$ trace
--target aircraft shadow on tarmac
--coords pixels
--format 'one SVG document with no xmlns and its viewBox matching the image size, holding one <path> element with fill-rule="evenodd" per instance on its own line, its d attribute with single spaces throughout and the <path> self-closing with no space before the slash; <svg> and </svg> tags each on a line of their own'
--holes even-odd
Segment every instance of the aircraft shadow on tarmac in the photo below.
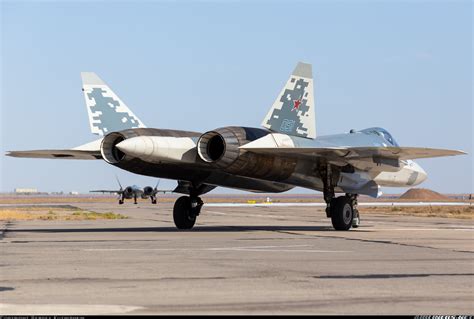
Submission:
<svg viewBox="0 0 474 319">
<path fill-rule="evenodd" d="M 197 226 L 190 230 L 179 230 L 174 227 L 137 227 L 105 228 L 73 228 L 27 229 L 19 228 L 7 229 L 6 232 L 38 232 L 61 233 L 85 233 L 92 232 L 90 233 L 111 232 L 235 232 L 258 231 L 318 231 L 337 232 L 330 226 L 270 226 L 266 225 L 262 226 L 256 225 L 257 226 L 250 225 L 252 226 Z M 364 230 L 357 229 L 357 232 L 364 232 Z"/>
</svg>

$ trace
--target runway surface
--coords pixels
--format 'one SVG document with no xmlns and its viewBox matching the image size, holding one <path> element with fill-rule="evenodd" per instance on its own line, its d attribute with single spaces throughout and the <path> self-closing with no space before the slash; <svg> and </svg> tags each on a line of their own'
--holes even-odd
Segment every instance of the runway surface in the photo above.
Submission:
<svg viewBox="0 0 474 319">
<path fill-rule="evenodd" d="M 121 206 L 106 203 L 72 204 L 96 212 L 115 212 L 131 217 L 121 220 L 58 221 L 26 221 L 0 224 L 0 243 L 0 314 L 177 314 L 181 313 L 270 314 L 474 314 L 474 222 L 470 220 L 365 214 L 361 208 L 362 225 L 359 229 L 346 232 L 333 231 L 322 207 L 283 207 L 270 205 L 263 207 L 204 207 L 194 231 L 176 231 L 172 221 L 172 204 L 153 205 L 143 202 L 136 206 L 130 203 Z"/>
</svg>

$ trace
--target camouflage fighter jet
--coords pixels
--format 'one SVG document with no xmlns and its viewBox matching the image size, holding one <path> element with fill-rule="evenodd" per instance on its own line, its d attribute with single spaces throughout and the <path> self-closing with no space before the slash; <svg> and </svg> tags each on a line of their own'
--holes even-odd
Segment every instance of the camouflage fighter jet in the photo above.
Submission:
<svg viewBox="0 0 474 319">
<path fill-rule="evenodd" d="M 127 171 L 148 176 L 177 180 L 178 184 L 174 192 L 185 194 L 176 200 L 173 212 L 174 223 L 178 229 L 192 229 L 204 203 L 200 196 L 219 186 L 255 192 L 285 192 L 297 186 L 323 192 L 326 205 L 326 214 L 336 230 L 348 230 L 352 227 L 358 227 L 360 220 L 357 205 L 358 194 L 363 194 L 375 197 L 380 196 L 380 186 L 407 187 L 418 185 L 428 177 L 426 173 L 413 159 L 466 154 L 461 151 L 429 148 L 400 146 L 389 132 L 383 128 L 375 127 L 334 135 L 316 136 L 312 67 L 308 64 L 299 62 L 260 125 L 264 128 L 233 126 L 217 128 L 204 133 L 153 128 L 147 128 L 143 123 L 111 89 L 95 73 L 82 73 L 83 89 L 92 133 L 103 136 L 97 140 L 71 149 L 55 150 L 13 151 L 6 155 L 15 157 L 101 160 Z"/>
<path fill-rule="evenodd" d="M 117 177 L 117 179 L 120 189 L 118 190 L 91 190 L 90 192 L 118 194 L 119 205 L 124 204 L 124 199 L 134 199 L 134 204 L 137 204 L 137 199 L 139 198 L 146 199 L 150 198 L 152 204 L 157 204 L 157 193 L 163 193 L 172 192 L 172 190 L 158 190 L 159 180 L 155 187 L 147 186 L 143 188 L 136 185 L 128 186 L 123 188 L 120 182 Z"/>
</svg>

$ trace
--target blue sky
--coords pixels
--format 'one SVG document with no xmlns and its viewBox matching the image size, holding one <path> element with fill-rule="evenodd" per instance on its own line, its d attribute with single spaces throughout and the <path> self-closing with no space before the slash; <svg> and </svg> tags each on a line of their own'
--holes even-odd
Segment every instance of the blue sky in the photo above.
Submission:
<svg viewBox="0 0 474 319">
<path fill-rule="evenodd" d="M 12 150 L 73 147 L 95 139 L 90 133 L 81 88 L 80 71 L 93 71 L 100 75 L 149 127 L 205 131 L 228 125 L 258 126 L 298 60 L 312 63 L 315 82 L 317 133 L 323 135 L 376 126 L 387 128 L 401 145 L 461 149 L 471 154 L 473 150 L 472 49 L 472 3 L 468 1 L 433 2 L 361 1 L 320 2 L 316 1 L 283 1 L 187 2 L 183 1 L 79 2 L 34 2 L 2 1 L 1 6 L 1 153 Z M 62 161 L 8 158 L 0 156 L 1 191 L 7 192 L 16 187 L 35 187 L 43 191 L 74 190 L 85 192 L 92 188 L 115 187 L 114 174 L 118 175 L 124 184 L 154 184 L 153 179 L 122 171 L 101 161 Z M 422 186 L 443 192 L 473 192 L 473 156 L 418 160 L 430 176 Z M 163 187 L 172 187 L 176 182 L 162 181 Z M 384 189 L 388 192 L 400 191 L 396 189 Z"/>
</svg>

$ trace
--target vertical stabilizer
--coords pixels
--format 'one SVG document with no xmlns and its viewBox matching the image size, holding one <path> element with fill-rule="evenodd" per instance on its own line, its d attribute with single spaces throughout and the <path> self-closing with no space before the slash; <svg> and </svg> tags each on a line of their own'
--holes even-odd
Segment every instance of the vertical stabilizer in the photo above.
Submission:
<svg viewBox="0 0 474 319">
<path fill-rule="evenodd" d="M 313 85 L 312 68 L 311 64 L 299 62 L 282 90 L 273 104 L 270 110 L 263 121 L 262 126 L 271 130 L 277 132 L 294 136 L 309 138 L 315 138 L 316 134 L 314 96 Z"/>
<path fill-rule="evenodd" d="M 111 132 L 134 128 L 141 128 L 146 127 L 141 121 L 126 105 L 95 73 L 89 72 L 82 72 L 81 74 L 83 85 L 83 90 L 88 113 L 91 132 L 98 135 L 105 135 Z"/>
</svg>

